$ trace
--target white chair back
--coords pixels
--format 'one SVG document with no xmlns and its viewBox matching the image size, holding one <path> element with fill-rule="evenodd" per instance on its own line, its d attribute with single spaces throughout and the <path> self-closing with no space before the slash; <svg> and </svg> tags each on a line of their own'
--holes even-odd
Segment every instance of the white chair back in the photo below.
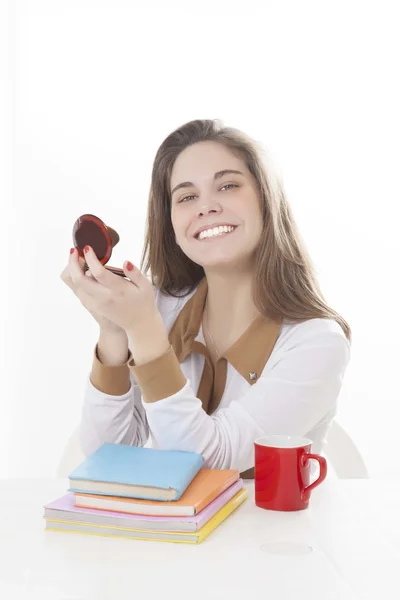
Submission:
<svg viewBox="0 0 400 600">
<path fill-rule="evenodd" d="M 71 436 L 68 441 L 64 450 L 60 461 L 57 470 L 57 476 L 62 478 L 66 478 L 71 472 L 85 460 L 85 457 L 81 449 L 79 440 L 78 429 L 76 429 Z"/>
<path fill-rule="evenodd" d="M 329 464 L 333 469 L 339 479 L 360 478 L 369 478 L 368 471 L 361 454 L 356 445 L 344 428 L 335 420 L 332 423 L 327 435 L 324 454 Z"/>
</svg>

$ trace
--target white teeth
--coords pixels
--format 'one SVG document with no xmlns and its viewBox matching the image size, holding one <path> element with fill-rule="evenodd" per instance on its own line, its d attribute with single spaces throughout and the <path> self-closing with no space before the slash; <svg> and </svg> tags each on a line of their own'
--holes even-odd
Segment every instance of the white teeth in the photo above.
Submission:
<svg viewBox="0 0 400 600">
<path fill-rule="evenodd" d="M 234 230 L 234 227 L 224 225 L 226 226 L 222 226 L 216 227 L 202 231 L 198 236 L 199 241 L 200 240 L 217 236 L 219 235 L 228 233 Z"/>
</svg>

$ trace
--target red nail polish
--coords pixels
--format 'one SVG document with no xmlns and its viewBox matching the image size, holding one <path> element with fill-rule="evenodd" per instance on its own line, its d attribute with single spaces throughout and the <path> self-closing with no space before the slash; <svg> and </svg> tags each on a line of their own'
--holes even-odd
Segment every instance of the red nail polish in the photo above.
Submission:
<svg viewBox="0 0 400 600">
<path fill-rule="evenodd" d="M 84 248 L 84 252 L 86 253 L 89 252 L 89 248 L 90 249 L 88 245 L 87 244 Z"/>
<path fill-rule="evenodd" d="M 70 254 L 73 254 L 75 250 L 75 248 L 71 248 L 70 250 Z"/>
<path fill-rule="evenodd" d="M 132 271 L 134 268 L 133 264 L 129 261 L 128 261 L 126 265 L 126 267 L 128 271 Z"/>
</svg>

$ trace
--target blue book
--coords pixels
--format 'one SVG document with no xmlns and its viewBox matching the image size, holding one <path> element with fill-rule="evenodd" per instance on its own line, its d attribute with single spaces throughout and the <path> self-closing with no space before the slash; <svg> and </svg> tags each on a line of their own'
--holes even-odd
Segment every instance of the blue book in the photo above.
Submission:
<svg viewBox="0 0 400 600">
<path fill-rule="evenodd" d="M 105 443 L 90 456 L 69 475 L 70 492 L 75 492 L 163 501 L 179 500 L 183 493 L 203 466 L 204 460 L 200 454 L 191 452 L 156 449 L 109 443 Z"/>
</svg>

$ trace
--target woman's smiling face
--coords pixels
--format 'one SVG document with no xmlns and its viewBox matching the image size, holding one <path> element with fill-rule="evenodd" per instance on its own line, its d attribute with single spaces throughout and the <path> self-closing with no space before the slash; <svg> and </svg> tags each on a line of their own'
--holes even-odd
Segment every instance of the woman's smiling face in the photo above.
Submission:
<svg viewBox="0 0 400 600">
<path fill-rule="evenodd" d="M 172 171 L 170 184 L 171 196 L 171 218 L 177 243 L 188 257 L 206 270 L 230 266 L 250 266 L 256 248 L 260 239 L 263 226 L 260 198 L 256 181 L 243 161 L 222 144 L 205 140 L 188 147 L 177 157 Z"/>
</svg>

